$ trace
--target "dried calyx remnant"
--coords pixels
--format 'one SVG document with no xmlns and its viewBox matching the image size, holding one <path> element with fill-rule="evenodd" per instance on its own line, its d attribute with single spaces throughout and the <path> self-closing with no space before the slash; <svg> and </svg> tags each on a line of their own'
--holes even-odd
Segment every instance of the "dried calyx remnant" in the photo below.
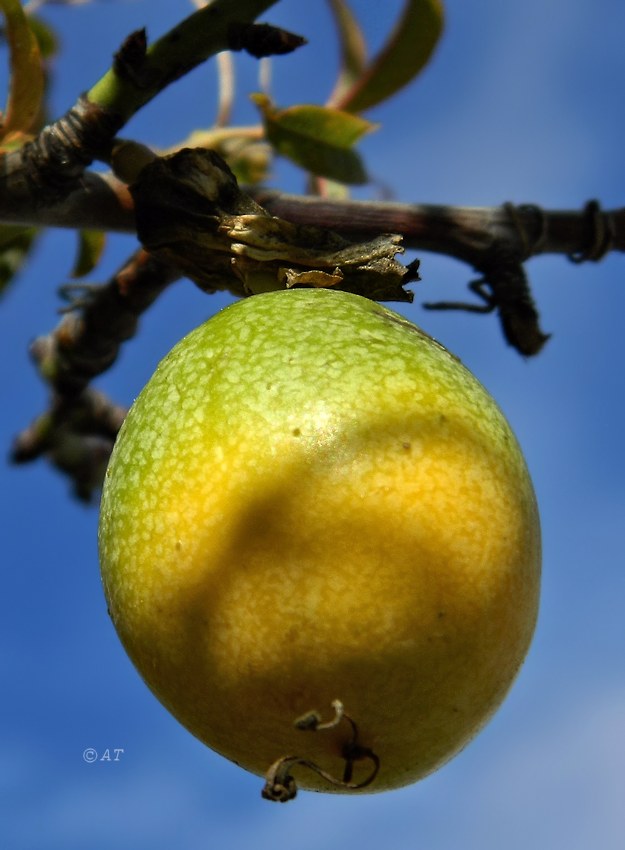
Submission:
<svg viewBox="0 0 625 850">
<path fill-rule="evenodd" d="M 314 711 L 307 713 L 296 720 L 294 724 L 299 730 L 316 732 L 336 729 L 343 721 L 351 726 L 351 736 L 342 748 L 342 756 L 345 762 L 344 773 L 341 779 L 333 776 L 308 759 L 293 755 L 284 756 L 273 763 L 267 772 L 265 785 L 262 791 L 263 798 L 273 801 L 286 802 L 294 798 L 297 793 L 296 781 L 291 774 L 292 767 L 301 766 L 310 769 L 337 788 L 347 790 L 360 790 L 371 784 L 377 776 L 380 765 L 379 757 L 370 749 L 361 745 L 358 739 L 359 735 L 357 726 L 353 719 L 345 713 L 343 703 L 337 699 L 331 703 L 336 715 L 328 721 L 323 722 L 319 714 Z M 361 782 L 352 782 L 354 762 L 368 760 L 372 766 L 371 773 Z"/>
<path fill-rule="evenodd" d="M 386 234 L 365 242 L 352 242 L 329 229 L 306 225 L 297 225 L 271 215 L 240 188 L 233 173 L 223 159 L 213 151 L 202 149 L 183 149 L 172 155 L 157 158 L 143 168 L 130 188 L 134 201 L 138 236 L 144 247 L 160 260 L 177 267 L 207 292 L 225 289 L 243 295 L 301 285 L 326 287 L 333 286 L 378 300 L 411 301 L 411 294 L 404 289 L 404 284 L 417 279 L 418 262 L 403 266 L 395 257 L 404 251 L 399 235 Z"/>
</svg>

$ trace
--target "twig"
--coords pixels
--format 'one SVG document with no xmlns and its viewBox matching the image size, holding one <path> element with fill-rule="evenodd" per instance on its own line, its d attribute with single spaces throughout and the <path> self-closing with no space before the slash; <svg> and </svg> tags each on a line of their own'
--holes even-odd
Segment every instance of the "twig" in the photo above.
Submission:
<svg viewBox="0 0 625 850">
<path fill-rule="evenodd" d="M 93 102 L 114 110 L 122 115 L 125 122 L 170 84 L 215 54 L 233 47 L 232 26 L 249 23 L 272 6 L 278 0 L 237 0 L 236 4 L 228 0 L 215 0 L 211 4 L 198 10 L 148 47 L 146 43 L 143 49 L 133 49 L 133 36 L 129 37 L 118 53 L 114 65 L 88 92 L 89 99 Z"/>
<path fill-rule="evenodd" d="M 45 337 L 39 337 L 32 345 L 31 352 L 42 376 L 57 394 L 72 397 L 81 393 L 93 378 L 107 370 L 115 360 L 121 344 L 135 334 L 139 317 L 170 284 L 179 278 L 179 272 L 164 264 L 140 249 L 105 285 L 91 289 L 86 297 L 77 302 L 65 315 L 55 330 Z"/>
<path fill-rule="evenodd" d="M 50 464 L 70 478 L 74 494 L 81 500 L 87 502 L 92 500 L 94 492 L 100 488 L 117 433 L 125 417 L 127 411 L 109 400 L 105 395 L 92 389 L 88 389 L 75 398 L 53 396 L 49 411 L 39 417 L 15 439 L 10 456 L 13 463 L 26 463 L 42 456 L 49 458 Z"/>
<path fill-rule="evenodd" d="M 121 344 L 135 334 L 139 317 L 168 285 L 177 280 L 180 274 L 140 249 L 104 286 L 90 289 L 84 298 L 76 301 L 53 332 L 34 341 L 31 351 L 40 373 L 52 390 L 49 410 L 40 416 L 15 439 L 11 454 L 12 462 L 24 463 L 46 455 L 53 466 L 71 478 L 74 492 L 81 500 L 88 501 L 100 486 L 116 434 L 127 411 L 88 386 L 90 380 L 107 370 L 115 360 Z"/>
</svg>

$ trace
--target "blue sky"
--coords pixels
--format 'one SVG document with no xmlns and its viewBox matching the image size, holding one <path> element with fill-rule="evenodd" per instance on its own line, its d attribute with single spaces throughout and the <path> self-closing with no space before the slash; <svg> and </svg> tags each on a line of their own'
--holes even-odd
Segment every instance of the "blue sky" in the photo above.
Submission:
<svg viewBox="0 0 625 850">
<path fill-rule="evenodd" d="M 107 617 L 98 571 L 96 544 L 97 511 L 70 500 L 65 482 L 41 463 L 19 469 L 0 464 L 2 535 L 0 759 L 0 844 L 13 850 L 161 850 L 223 847 L 265 850 L 287 842 L 305 850 L 345 847 L 444 850 L 621 849 L 625 840 L 625 664 L 624 452 L 625 412 L 622 360 L 625 260 L 620 256 L 577 267 L 560 258 L 539 258 L 527 264 L 546 329 L 554 334 L 541 356 L 526 362 L 503 343 L 495 317 L 425 313 L 420 301 L 462 297 L 471 271 L 453 261 L 422 253 L 422 276 L 414 304 L 402 311 L 457 353 L 497 398 L 524 448 L 540 502 L 544 540 L 544 580 L 540 622 L 528 659 L 510 696 L 487 728 L 461 755 L 429 779 L 401 791 L 353 798 L 303 794 L 286 807 L 261 801 L 259 781 L 206 749 L 177 724 L 150 694 L 125 656 Z M 528 0 L 524 3 L 447 1 L 447 31 L 432 64 L 414 87 L 370 114 L 384 126 L 362 144 L 370 172 L 400 201 L 477 204 L 537 202 L 549 208 L 578 208 L 595 196 L 606 208 L 624 204 L 625 166 L 622 155 L 625 7 L 620 0 Z M 0 441 L 6 455 L 12 438 L 44 405 L 46 395 L 27 358 L 27 343 L 56 324 L 57 288 L 72 267 L 74 239 L 70 232 L 48 231 L 27 271 L 0 304 L 0 363 L 3 406 Z M 65 55 L 56 65 L 53 105 L 57 115 L 106 70 L 112 53 L 130 30 L 145 23 L 154 38 L 189 11 L 186 0 L 121 0 L 46 10 L 61 34 Z M 169 291 L 142 321 L 141 333 L 99 385 L 125 404 L 131 401 L 172 343 L 226 302 L 181 283 Z M 322 101 L 331 87 L 334 56 L 324 3 L 282 0 L 267 18 L 308 35 L 309 47 L 275 62 L 273 89 L 277 102 Z M 125 133 L 152 144 L 171 144 L 195 127 L 209 125 L 214 114 L 215 68 L 199 69 L 132 120 Z M 397 10 L 400 2 L 376 3 L 355 0 L 375 44 L 388 23 L 379 21 L 380 9 Z M 240 122 L 254 119 L 244 95 L 255 88 L 254 62 L 239 61 Z M 103 275 L 115 268 L 135 244 L 129 236 L 110 242 Z M 274 184 L 293 192 L 302 189 L 303 179 L 295 169 L 279 163 Z M 118 761 L 85 763 L 81 754 L 123 748 Z"/>
</svg>

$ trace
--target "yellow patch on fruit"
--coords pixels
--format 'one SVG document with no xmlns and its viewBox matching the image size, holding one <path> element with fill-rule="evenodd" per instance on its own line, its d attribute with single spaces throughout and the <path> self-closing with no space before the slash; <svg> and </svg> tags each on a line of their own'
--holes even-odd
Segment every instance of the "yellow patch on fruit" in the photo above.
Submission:
<svg viewBox="0 0 625 850">
<path fill-rule="evenodd" d="M 114 449 L 103 492 L 99 540 L 103 582 L 113 622 L 128 653 L 150 688 L 179 721 L 211 748 L 261 776 L 281 756 L 299 756 L 280 768 L 280 782 L 294 777 L 300 787 L 326 791 L 385 790 L 417 781 L 457 753 L 483 726 L 504 698 L 527 652 L 536 621 L 540 570 L 540 531 L 534 492 L 519 446 L 495 401 L 453 355 L 402 317 L 360 296 L 326 290 L 299 289 L 254 296 L 230 306 L 183 339 L 164 360 L 129 412 Z"/>
</svg>

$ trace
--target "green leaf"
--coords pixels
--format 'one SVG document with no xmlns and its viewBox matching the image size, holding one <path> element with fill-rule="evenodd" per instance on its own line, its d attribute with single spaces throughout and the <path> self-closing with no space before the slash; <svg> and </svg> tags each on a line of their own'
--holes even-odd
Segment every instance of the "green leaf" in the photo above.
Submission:
<svg viewBox="0 0 625 850">
<path fill-rule="evenodd" d="M 0 129 L 0 139 L 11 134 L 27 134 L 39 116 L 43 100 L 45 83 L 43 67 L 38 42 L 30 26 L 19 0 L 0 0 L 0 10 L 4 15 L 6 23 L 6 34 L 10 51 L 11 80 L 4 124 Z"/>
<path fill-rule="evenodd" d="M 278 110 L 265 94 L 254 94 L 251 99 L 258 105 L 263 117 L 267 138 L 277 152 L 314 174 L 349 184 L 358 184 L 368 181 L 360 156 L 351 148 L 363 135 L 375 128 L 373 124 L 357 116 L 334 108 L 315 105 L 300 105 Z"/>
<path fill-rule="evenodd" d="M 37 40 L 42 58 L 47 60 L 51 58 L 58 52 L 59 46 L 58 39 L 55 33 L 52 29 L 46 22 L 31 14 L 29 18 L 30 27 Z"/>
<path fill-rule="evenodd" d="M 90 273 L 98 263 L 100 259 L 106 243 L 106 234 L 98 230 L 83 230 L 78 233 L 78 249 L 71 275 L 72 278 L 80 278 Z"/>
<path fill-rule="evenodd" d="M 0 230 L 0 296 L 3 296 L 28 257 L 38 233 L 37 228 L 14 225 L 1 225 Z"/>
<path fill-rule="evenodd" d="M 339 75 L 333 93 L 329 99 L 330 103 L 338 102 L 343 95 L 352 87 L 365 70 L 367 57 L 367 50 L 364 35 L 357 20 L 345 0 L 328 0 L 332 12 L 334 17 L 338 35 L 341 60 Z"/>
<path fill-rule="evenodd" d="M 371 62 L 355 84 L 336 104 L 342 109 L 352 112 L 361 112 L 387 99 L 413 80 L 428 62 L 441 35 L 443 27 L 443 9 L 442 0 L 406 0 L 402 14 L 387 42 L 380 52 Z"/>
</svg>

